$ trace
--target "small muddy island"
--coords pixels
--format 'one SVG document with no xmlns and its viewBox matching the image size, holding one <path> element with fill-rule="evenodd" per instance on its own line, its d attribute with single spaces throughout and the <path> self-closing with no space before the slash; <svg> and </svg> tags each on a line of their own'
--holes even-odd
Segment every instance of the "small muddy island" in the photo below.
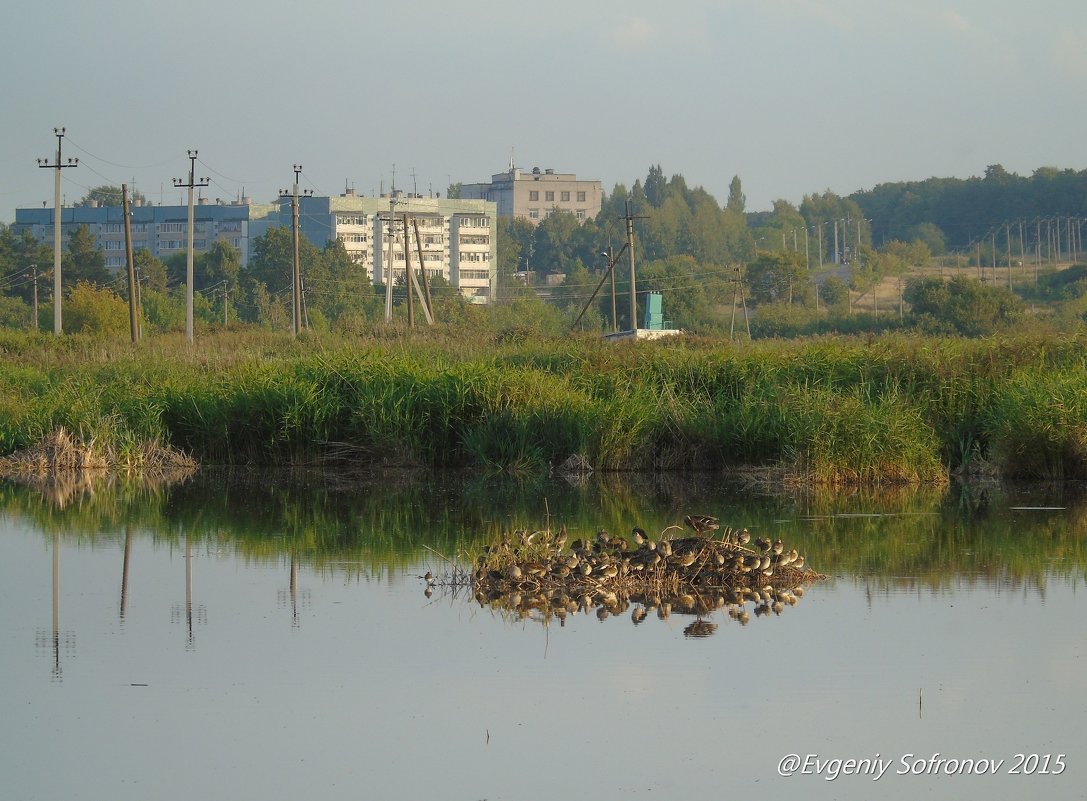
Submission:
<svg viewBox="0 0 1087 801">
<path fill-rule="evenodd" d="M 469 587 L 479 605 L 546 623 L 556 618 L 562 626 L 569 615 L 594 613 L 601 620 L 629 612 L 635 626 L 654 613 L 663 620 L 675 612 L 697 617 L 684 631 L 686 636 L 709 636 L 718 625 L 702 618 L 721 608 L 732 618 L 746 625 L 752 615 L 781 614 L 787 606 L 795 606 L 806 585 L 824 577 L 805 566 L 805 557 L 779 540 L 752 537 L 746 528 L 737 530 L 721 525 L 716 517 L 689 514 L 684 521 L 689 531 L 673 525 L 655 537 L 635 526 L 629 538 L 614 536 L 602 529 L 592 538 L 569 540 L 566 530 L 518 531 L 483 549 L 470 570 L 457 567 L 444 579 L 425 576 L 428 595 L 437 584 L 456 593 Z"/>
</svg>

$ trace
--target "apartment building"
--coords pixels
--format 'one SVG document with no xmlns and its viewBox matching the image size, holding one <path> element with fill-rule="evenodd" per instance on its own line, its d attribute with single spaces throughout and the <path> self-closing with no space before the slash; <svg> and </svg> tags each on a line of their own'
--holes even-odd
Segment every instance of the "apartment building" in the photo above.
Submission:
<svg viewBox="0 0 1087 801">
<path fill-rule="evenodd" d="M 464 199 L 482 199 L 496 203 L 498 216 L 526 219 L 535 224 L 559 210 L 571 212 L 581 221 L 596 217 L 600 210 L 603 198 L 602 181 L 578 179 L 573 173 L 557 173 L 552 169 L 534 168 L 527 172 L 511 165 L 508 171 L 493 175 L 489 183 L 463 184 L 459 195 Z"/>
<path fill-rule="evenodd" d="M 362 197 L 349 192 L 337 197 L 302 197 L 299 202 L 300 229 L 305 236 L 319 246 L 338 238 L 349 255 L 375 284 L 384 284 L 390 274 L 394 282 L 404 280 L 408 255 L 415 270 L 422 263 L 429 276 L 444 278 L 472 303 L 488 303 L 494 299 L 497 291 L 497 214 L 495 204 L 484 200 L 447 199 L 397 193 L 380 197 Z M 291 224 L 291 200 L 286 198 L 280 201 L 280 224 Z M 405 214 L 408 221 L 407 238 L 404 226 Z"/>
<path fill-rule="evenodd" d="M 406 273 L 405 248 L 410 245 L 411 264 L 418 271 L 420 260 L 430 276 L 443 276 L 472 303 L 491 303 L 497 292 L 497 216 L 495 204 L 482 200 L 454 200 L 397 194 L 391 197 L 362 197 L 349 193 L 336 197 L 299 197 L 299 226 L 302 234 L 318 247 L 339 239 L 352 259 L 373 283 L 383 283 L 390 272 L 394 281 L 403 279 Z M 271 204 L 202 202 L 194 207 L 194 252 L 205 253 L 218 240 L 226 241 L 240 252 L 243 268 L 248 265 L 254 241 L 274 226 L 292 226 L 291 198 L 284 197 Z M 162 260 L 187 249 L 188 206 L 147 205 L 131 206 L 131 228 L 134 249 L 145 249 Z M 67 239 L 76 228 L 85 224 L 104 253 L 108 269 L 121 270 L 125 265 L 125 239 L 122 207 L 91 206 L 62 208 L 62 237 L 67 248 Z M 14 232 L 26 230 L 46 245 L 53 242 L 53 208 L 17 208 Z M 409 238 L 404 233 L 404 214 L 408 215 Z"/>
<path fill-rule="evenodd" d="M 247 265 L 252 222 L 275 213 L 276 207 L 272 204 L 252 204 L 246 199 L 230 203 L 201 201 L 194 209 L 194 252 L 206 252 L 218 240 L 223 240 L 240 251 L 243 266 Z M 145 249 L 163 261 L 178 252 L 186 252 L 188 232 L 188 207 L 144 204 L 130 205 L 133 249 Z M 94 206 L 61 208 L 63 247 L 67 247 L 68 238 L 75 229 L 85 225 L 95 237 L 97 245 L 104 251 L 106 267 L 120 271 L 125 265 L 125 238 L 122 206 Z M 12 229 L 17 233 L 28 231 L 42 243 L 53 244 L 53 208 L 18 208 Z"/>
</svg>

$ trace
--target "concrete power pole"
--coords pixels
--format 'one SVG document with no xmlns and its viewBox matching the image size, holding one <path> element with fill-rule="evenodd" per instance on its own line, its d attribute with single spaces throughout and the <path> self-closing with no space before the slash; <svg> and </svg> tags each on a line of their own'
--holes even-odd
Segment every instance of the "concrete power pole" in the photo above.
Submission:
<svg viewBox="0 0 1087 801">
<path fill-rule="evenodd" d="M 210 181 L 206 176 L 197 181 L 195 177 L 195 162 L 198 150 L 188 150 L 187 154 L 190 161 L 190 168 L 187 183 L 182 179 L 174 179 L 174 187 L 188 187 L 188 225 L 187 248 L 186 295 L 186 327 L 185 331 L 186 341 L 191 345 L 194 340 L 194 300 L 193 296 L 194 286 L 194 188 L 208 186 Z"/>
<path fill-rule="evenodd" d="M 33 286 L 33 326 L 35 331 L 39 330 L 38 280 L 38 277 L 35 265 L 31 265 Z"/>
<path fill-rule="evenodd" d="M 55 160 L 52 164 L 46 159 L 38 159 L 38 167 L 55 169 L 54 241 L 54 334 L 59 336 L 63 333 L 62 324 L 61 252 L 62 248 L 62 214 L 61 169 L 67 167 L 73 167 L 78 166 L 78 159 L 69 158 L 66 163 L 62 161 L 62 140 L 65 134 L 65 127 L 54 128 L 54 133 L 57 138 L 57 147 Z"/>
<path fill-rule="evenodd" d="M 292 334 L 297 337 L 302 329 L 302 304 L 300 258 L 300 236 L 299 223 L 300 201 L 298 177 L 303 168 L 301 164 L 293 164 L 294 177 L 293 192 L 289 195 L 292 200 L 292 246 L 293 250 L 292 263 Z M 289 196 L 285 190 L 279 194 L 283 197 Z M 310 194 L 307 190 L 306 195 Z"/>
</svg>

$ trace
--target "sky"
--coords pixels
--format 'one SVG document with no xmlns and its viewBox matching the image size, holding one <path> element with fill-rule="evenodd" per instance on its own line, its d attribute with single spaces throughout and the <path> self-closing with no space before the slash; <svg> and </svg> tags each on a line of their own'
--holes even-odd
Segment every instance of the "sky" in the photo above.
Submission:
<svg viewBox="0 0 1087 801">
<path fill-rule="evenodd" d="M 153 202 L 183 203 L 173 179 L 188 179 L 188 150 L 197 149 L 196 178 L 209 177 L 206 197 L 270 202 L 294 181 L 293 165 L 302 164 L 300 188 L 331 196 L 350 188 L 365 196 L 390 189 L 444 194 L 450 182 L 481 182 L 509 167 L 541 167 L 628 187 L 654 164 L 725 201 L 732 176 L 740 176 L 749 211 L 769 209 L 776 198 L 799 204 L 805 195 L 830 190 L 842 195 L 887 182 L 981 175 L 991 163 L 1026 176 L 1041 166 L 1087 169 L 1087 4 L 1080 0 L 772 0 L 610 0 L 361 2 L 357 0 L 190 0 L 183 4 L 153 0 L 58 0 L 7 4 L 0 27 L 3 115 L 0 130 L 0 222 L 13 222 L 16 207 L 53 206 L 53 170 L 38 169 L 36 158 L 56 158 L 55 127 L 65 126 L 63 158 L 79 158 L 79 167 L 62 171 L 66 204 L 77 202 L 91 186 L 127 183 Z"/>
</svg>

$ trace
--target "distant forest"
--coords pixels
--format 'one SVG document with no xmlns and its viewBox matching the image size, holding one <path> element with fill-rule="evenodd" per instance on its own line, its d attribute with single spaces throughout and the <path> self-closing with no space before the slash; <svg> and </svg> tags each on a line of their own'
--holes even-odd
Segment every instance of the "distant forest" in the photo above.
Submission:
<svg viewBox="0 0 1087 801">
<path fill-rule="evenodd" d="M 869 222 L 873 244 L 878 247 L 891 240 L 912 241 L 925 232 L 928 226 L 937 226 L 948 250 L 967 250 L 991 232 L 1022 223 L 1027 229 L 1023 237 L 1032 242 L 1039 226 L 1059 218 L 1087 218 L 1087 172 L 1048 167 L 1036 169 L 1030 177 L 1016 175 L 997 164 L 987 167 L 984 176 L 965 179 L 935 177 L 922 181 L 887 183 L 848 196 L 858 205 Z"/>
</svg>

